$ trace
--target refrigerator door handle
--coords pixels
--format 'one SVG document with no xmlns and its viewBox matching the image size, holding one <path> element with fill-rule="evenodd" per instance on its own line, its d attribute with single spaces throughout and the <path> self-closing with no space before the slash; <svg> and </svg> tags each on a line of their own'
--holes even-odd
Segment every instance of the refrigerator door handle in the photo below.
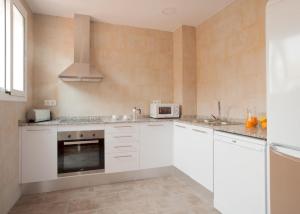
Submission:
<svg viewBox="0 0 300 214">
<path fill-rule="evenodd" d="M 271 145 L 270 143 L 270 148 L 271 152 L 272 152 L 283 157 L 288 159 L 292 161 L 300 163 L 300 148 L 295 147 L 291 146 L 278 144 L 274 143 L 272 143 Z"/>
</svg>

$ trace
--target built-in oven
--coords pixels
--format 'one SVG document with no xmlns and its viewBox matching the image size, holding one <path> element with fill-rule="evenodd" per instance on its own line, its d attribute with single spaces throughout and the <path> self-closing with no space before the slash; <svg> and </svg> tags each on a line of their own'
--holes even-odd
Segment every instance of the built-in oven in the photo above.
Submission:
<svg viewBox="0 0 300 214">
<path fill-rule="evenodd" d="M 97 130 L 95 131 L 66 131 L 58 132 L 58 173 L 64 173 L 79 172 L 91 170 L 104 170 L 105 163 L 104 150 L 104 130 Z"/>
</svg>

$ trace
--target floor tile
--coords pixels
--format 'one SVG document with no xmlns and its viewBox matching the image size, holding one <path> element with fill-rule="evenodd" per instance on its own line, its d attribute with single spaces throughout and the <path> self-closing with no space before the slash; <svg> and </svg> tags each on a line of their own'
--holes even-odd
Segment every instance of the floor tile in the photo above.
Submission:
<svg viewBox="0 0 300 214">
<path fill-rule="evenodd" d="M 170 176 L 166 177 L 149 179 L 106 185 L 101 185 L 92 187 L 38 194 L 28 195 L 22 196 L 15 206 L 11 209 L 10 214 L 142 214 L 219 214 L 213 207 L 212 198 L 212 194 L 200 185 L 196 184 L 185 178 L 178 176 Z"/>
</svg>

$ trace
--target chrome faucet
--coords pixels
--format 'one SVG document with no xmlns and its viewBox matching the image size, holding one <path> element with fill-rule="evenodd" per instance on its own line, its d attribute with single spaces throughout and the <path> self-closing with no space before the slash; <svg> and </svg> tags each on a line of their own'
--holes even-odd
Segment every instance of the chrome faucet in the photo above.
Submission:
<svg viewBox="0 0 300 214">
<path fill-rule="evenodd" d="M 212 120 L 218 121 L 216 120 L 221 120 L 221 103 L 222 102 L 218 101 L 218 116 L 216 116 L 213 114 L 211 114 L 211 117 L 214 119 Z"/>
<path fill-rule="evenodd" d="M 211 118 L 214 120 L 218 120 L 218 118 L 213 114 L 211 114 Z"/>
<path fill-rule="evenodd" d="M 132 110 L 133 114 L 133 120 L 136 120 L 138 117 L 137 112 L 140 116 L 142 112 L 141 108 L 134 107 Z"/>
<path fill-rule="evenodd" d="M 218 101 L 218 119 L 221 120 L 221 101 Z"/>
</svg>

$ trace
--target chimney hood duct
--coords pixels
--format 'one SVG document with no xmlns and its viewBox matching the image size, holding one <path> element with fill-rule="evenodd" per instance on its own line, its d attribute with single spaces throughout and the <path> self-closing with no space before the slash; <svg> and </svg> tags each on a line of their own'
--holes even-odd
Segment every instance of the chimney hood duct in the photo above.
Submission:
<svg viewBox="0 0 300 214">
<path fill-rule="evenodd" d="M 58 77 L 64 81 L 83 82 L 99 82 L 104 78 L 102 74 L 93 67 L 90 63 L 90 16 L 75 14 L 74 19 L 75 26 L 74 27 L 75 32 L 74 33 L 74 63 L 65 69 Z"/>
</svg>

